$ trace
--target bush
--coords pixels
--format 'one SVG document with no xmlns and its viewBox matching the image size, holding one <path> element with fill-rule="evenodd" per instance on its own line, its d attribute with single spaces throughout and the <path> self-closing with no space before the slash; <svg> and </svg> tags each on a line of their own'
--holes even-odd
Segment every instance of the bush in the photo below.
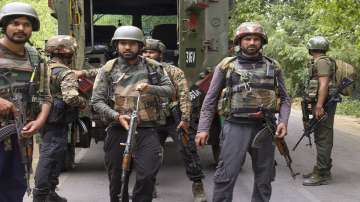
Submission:
<svg viewBox="0 0 360 202">
<path fill-rule="evenodd" d="M 336 114 L 349 115 L 357 117 L 360 117 L 360 100 L 350 98 L 346 97 L 343 97 L 343 101 L 337 105 L 337 107 Z"/>
</svg>

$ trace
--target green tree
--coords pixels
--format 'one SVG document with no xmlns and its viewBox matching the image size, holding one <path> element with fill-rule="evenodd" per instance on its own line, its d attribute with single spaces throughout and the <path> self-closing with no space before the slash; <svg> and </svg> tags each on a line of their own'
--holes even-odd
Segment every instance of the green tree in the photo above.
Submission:
<svg viewBox="0 0 360 202">
<path fill-rule="evenodd" d="M 309 59 L 308 50 L 304 47 L 309 38 L 316 35 L 322 35 L 328 38 L 331 44 L 331 50 L 328 54 L 335 58 L 344 60 L 354 65 L 359 71 L 360 61 L 360 27 L 358 20 L 360 17 L 360 2 L 356 0 L 256 0 L 237 0 L 231 16 L 230 25 L 231 29 L 230 34 L 232 36 L 235 29 L 239 24 L 245 21 L 257 21 L 261 23 L 268 34 L 269 44 L 264 47 L 264 53 L 278 60 L 284 70 L 287 85 L 291 95 L 296 96 L 301 94 L 302 86 L 305 76 L 306 66 Z"/>
</svg>

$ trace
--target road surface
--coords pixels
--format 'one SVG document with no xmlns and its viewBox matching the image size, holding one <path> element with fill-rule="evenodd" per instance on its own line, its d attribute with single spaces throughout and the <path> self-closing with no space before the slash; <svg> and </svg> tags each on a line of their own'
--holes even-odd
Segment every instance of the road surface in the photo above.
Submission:
<svg viewBox="0 0 360 202">
<path fill-rule="evenodd" d="M 276 157 L 278 165 L 276 179 L 273 183 L 273 192 L 271 201 L 278 202 L 360 202 L 360 124 L 355 121 L 346 119 L 336 119 L 336 125 L 333 156 L 333 180 L 331 184 L 317 187 L 306 187 L 302 186 L 302 177 L 298 175 L 295 181 L 290 176 L 284 160 L 277 152 Z M 108 190 L 108 181 L 103 162 L 103 157 L 102 144 L 100 143 L 91 147 L 91 149 L 82 149 L 77 152 L 76 160 L 77 162 L 76 167 L 71 171 L 62 174 L 58 191 L 60 195 L 66 196 L 69 202 L 105 202 L 109 201 Z M 153 202 L 192 202 L 191 182 L 187 179 L 180 156 L 178 154 L 173 143 L 169 142 L 166 146 L 164 162 L 158 177 L 158 198 Z M 248 157 L 244 166 L 238 178 L 234 192 L 234 202 L 250 201 L 253 183 L 253 176 L 251 166 L 251 159 Z M 293 169 L 298 172 L 305 173 L 311 171 L 315 157 L 315 148 L 305 147 L 305 140 L 298 148 L 295 153 L 291 153 L 293 160 Z M 212 179 L 215 169 L 210 147 L 206 147 L 200 150 L 201 163 L 202 163 L 206 177 L 204 183 L 208 198 L 212 198 L 213 183 Z M 289 134 L 286 139 L 290 148 L 292 147 L 298 139 L 302 129 L 300 113 L 296 111 L 292 113 L 289 125 Z M 25 197 L 25 202 L 30 202 L 31 198 Z"/>
</svg>

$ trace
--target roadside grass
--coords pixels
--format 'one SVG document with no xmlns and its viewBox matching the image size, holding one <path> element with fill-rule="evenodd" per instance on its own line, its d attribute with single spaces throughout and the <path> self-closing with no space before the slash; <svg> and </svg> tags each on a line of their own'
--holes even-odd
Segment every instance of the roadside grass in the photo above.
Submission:
<svg viewBox="0 0 360 202">
<path fill-rule="evenodd" d="M 341 115 L 352 116 L 358 118 L 360 118 L 360 100 L 343 96 L 342 98 L 342 102 L 337 104 L 336 114 Z M 293 98 L 292 102 L 292 106 L 293 108 L 301 110 L 300 104 L 301 100 L 301 98 L 300 98 L 296 97 L 298 98 Z"/>
<path fill-rule="evenodd" d="M 337 105 L 336 113 L 338 114 L 345 115 L 353 116 L 359 118 L 360 116 L 360 100 L 358 99 L 354 99 L 346 97 L 343 97 L 343 98 L 342 102 Z"/>
</svg>

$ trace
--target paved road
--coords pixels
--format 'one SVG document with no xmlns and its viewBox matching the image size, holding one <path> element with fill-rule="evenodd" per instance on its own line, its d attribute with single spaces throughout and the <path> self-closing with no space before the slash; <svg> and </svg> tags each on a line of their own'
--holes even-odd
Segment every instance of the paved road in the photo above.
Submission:
<svg viewBox="0 0 360 202">
<path fill-rule="evenodd" d="M 276 202 L 303 202 L 307 201 L 312 202 L 360 202 L 360 160 L 360 133 L 355 134 L 360 128 L 357 130 L 352 130 L 352 134 L 341 128 L 336 129 L 336 132 L 333 158 L 334 160 L 333 177 L 333 182 L 329 185 L 317 187 L 305 187 L 301 185 L 302 180 L 300 175 L 295 181 L 290 177 L 284 161 L 277 153 L 276 159 L 278 163 L 276 180 L 273 184 L 273 193 L 271 201 Z M 109 201 L 108 192 L 108 180 L 103 165 L 103 161 L 102 144 L 92 146 L 91 150 L 85 149 L 80 150 L 77 154 L 77 165 L 75 169 L 62 175 L 58 193 L 67 197 L 69 202 L 104 202 Z M 166 152 L 163 166 L 158 177 L 159 184 L 158 191 L 159 196 L 154 202 L 192 202 L 191 182 L 187 179 L 183 168 L 181 159 L 175 150 L 173 143 L 169 142 L 166 147 Z M 251 160 L 248 158 L 238 178 L 234 193 L 234 202 L 246 201 L 250 201 L 253 179 L 251 167 Z M 291 153 L 294 161 L 293 166 L 294 170 L 303 173 L 310 171 L 313 165 L 315 152 L 314 148 L 310 149 L 303 144 L 301 144 L 295 153 Z M 202 163 L 206 176 L 205 181 L 205 187 L 208 194 L 208 199 L 212 197 L 212 189 L 213 187 L 212 178 L 215 168 L 209 146 L 200 151 Z M 301 132 L 300 120 L 300 114 L 296 112 L 292 114 L 289 125 L 289 135 L 287 139 L 289 147 L 293 146 Z M 25 202 L 32 201 L 26 197 Z"/>
</svg>

